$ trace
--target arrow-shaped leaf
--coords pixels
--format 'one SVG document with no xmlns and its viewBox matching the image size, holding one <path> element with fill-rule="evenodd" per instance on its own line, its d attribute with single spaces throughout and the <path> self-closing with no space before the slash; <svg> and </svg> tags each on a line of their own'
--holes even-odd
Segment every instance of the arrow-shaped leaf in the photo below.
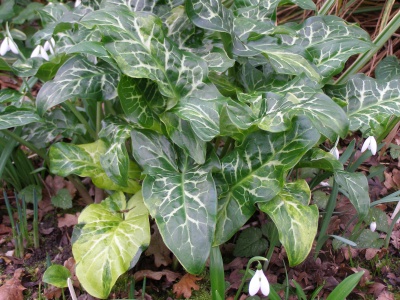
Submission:
<svg viewBox="0 0 400 300">
<path fill-rule="evenodd" d="M 279 239 L 285 248 L 289 261 L 290 266 L 297 265 L 306 259 L 312 247 L 313 242 L 317 232 L 318 226 L 319 211 L 316 205 L 308 206 L 310 199 L 310 191 L 308 185 L 303 179 L 292 183 L 287 183 L 280 193 L 271 200 L 265 203 L 259 205 L 260 209 L 269 215 L 276 225 L 279 233 Z"/>
<path fill-rule="evenodd" d="M 359 74 L 351 78 L 346 84 L 340 85 L 328 86 L 326 92 L 332 97 L 336 97 L 345 101 L 348 103 L 346 108 L 348 117 L 350 121 L 350 130 L 353 131 L 360 129 L 364 130 L 378 124 L 380 119 L 389 117 L 393 115 L 400 116 L 400 79 L 396 79 L 389 81 L 379 82 L 374 79 L 361 74 Z"/>
<path fill-rule="evenodd" d="M 50 156 L 50 169 L 52 173 L 65 177 L 71 174 L 75 174 L 82 177 L 90 177 L 95 185 L 106 190 L 112 190 L 123 191 L 132 194 L 137 192 L 140 188 L 138 181 L 140 177 L 140 169 L 130 160 L 128 170 L 128 183 L 126 187 L 117 184 L 108 177 L 101 165 L 100 160 L 101 156 L 106 154 L 108 149 L 106 144 L 103 140 L 99 140 L 90 144 L 76 145 L 65 143 L 55 143 L 50 149 L 49 158 Z"/>
<path fill-rule="evenodd" d="M 142 251 L 147 247 L 150 242 L 150 228 L 147 210 L 143 203 L 143 199 L 140 192 L 136 194 L 127 202 L 123 192 L 116 192 L 105 200 L 98 204 L 90 204 L 80 215 L 78 220 L 79 224 L 74 228 L 72 249 L 76 265 L 76 273 L 82 286 L 93 296 L 103 299 L 107 299 L 111 290 L 119 276 L 135 265 Z"/>
<path fill-rule="evenodd" d="M 187 271 L 194 274 L 199 274 L 203 269 L 210 252 L 215 226 L 215 220 L 217 208 L 217 198 L 215 185 L 211 173 L 212 164 L 196 165 L 192 159 L 181 152 L 178 161 L 174 160 L 176 156 L 169 152 L 173 151 L 172 146 L 163 136 L 142 131 L 133 131 L 132 136 L 132 143 L 133 155 L 138 162 L 148 173 L 143 183 L 143 196 L 150 213 L 155 219 L 164 241 Z M 174 168 L 179 164 L 179 169 Z M 173 161 L 165 162 L 173 159 Z"/>
<path fill-rule="evenodd" d="M 349 199 L 357 211 L 357 212 L 361 221 L 369 214 L 370 202 L 368 183 L 367 179 L 365 175 L 361 173 L 353 173 L 342 171 L 335 171 L 334 177 L 336 181 L 342 189 L 346 192 Z"/>
<path fill-rule="evenodd" d="M 98 65 L 94 65 L 82 56 L 75 56 L 68 60 L 58 71 L 54 80 L 46 82 L 39 91 L 36 101 L 38 111 L 41 116 L 46 110 L 71 98 L 78 97 L 85 99 L 108 100 L 117 97 L 116 89 L 119 76 L 115 71 L 106 64 L 99 63 Z"/>
<path fill-rule="evenodd" d="M 319 139 L 319 134 L 305 117 L 293 118 L 293 127 L 286 132 L 276 133 L 271 133 L 260 131 L 248 135 L 241 145 L 228 155 L 223 158 L 221 174 L 216 177 L 217 182 L 221 189 L 218 210 L 217 225 L 214 244 L 219 245 L 226 241 L 242 226 L 255 211 L 254 205 L 258 202 L 267 202 L 276 196 L 284 185 L 284 180 L 286 172 L 295 166 L 300 159 Z"/>
</svg>

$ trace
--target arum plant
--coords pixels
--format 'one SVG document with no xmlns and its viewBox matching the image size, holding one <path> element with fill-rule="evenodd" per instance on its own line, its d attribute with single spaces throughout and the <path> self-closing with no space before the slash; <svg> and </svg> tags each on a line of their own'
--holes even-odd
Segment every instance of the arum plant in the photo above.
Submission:
<svg viewBox="0 0 400 300">
<path fill-rule="evenodd" d="M 364 174 L 347 171 L 343 165 L 346 152 L 338 160 L 321 146 L 326 141 L 334 142 L 359 129 L 364 133 L 377 129 L 381 120 L 400 113 L 398 97 L 400 89 L 399 80 L 381 81 L 360 74 L 339 85 L 332 85 L 334 76 L 340 73 L 349 57 L 369 51 L 374 47 L 366 31 L 335 16 L 315 15 L 298 24 L 288 23 L 277 25 L 276 10 L 282 1 L 225 1 L 213 0 L 115 1 L 82 1 L 76 8 L 60 3 L 50 3 L 40 11 L 44 28 L 31 38 L 36 46 L 54 38 L 58 52 L 47 61 L 33 57 L 8 66 L 14 74 L 37 77 L 44 82 L 33 104 L 19 106 L 20 94 L 1 102 L 6 107 L 0 114 L 0 128 L 4 130 L 19 126 L 24 126 L 26 140 L 34 146 L 45 148 L 51 143 L 49 151 L 49 170 L 56 175 L 90 177 L 94 185 L 109 192 L 105 200 L 88 206 L 81 214 L 73 235 L 73 254 L 77 264 L 77 275 L 84 288 L 95 297 L 106 299 L 118 277 L 134 266 L 150 240 L 149 215 L 155 220 L 164 241 L 184 268 L 192 274 L 202 273 L 209 255 L 216 265 L 215 289 L 222 299 L 224 291 L 218 247 L 231 239 L 256 212 L 266 213 L 277 226 L 280 243 L 285 247 L 290 266 L 300 264 L 309 254 L 318 230 L 319 211 L 316 205 L 310 204 L 312 187 L 319 183 L 319 177 L 309 182 L 295 176 L 294 169 L 309 168 L 319 169 L 322 175 L 334 176 L 339 188 L 346 190 L 361 220 L 369 213 L 368 183 Z M 312 0 L 292 0 L 302 9 L 315 11 L 316 7 Z M 329 210 L 333 212 L 336 199 L 333 195 Z M 319 235 L 325 237 L 325 228 Z"/>
</svg>

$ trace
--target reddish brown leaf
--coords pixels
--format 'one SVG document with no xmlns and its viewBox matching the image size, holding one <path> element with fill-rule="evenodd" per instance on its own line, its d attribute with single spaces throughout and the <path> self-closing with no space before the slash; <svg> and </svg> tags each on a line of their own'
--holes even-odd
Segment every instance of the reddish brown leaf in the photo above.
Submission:
<svg viewBox="0 0 400 300">
<path fill-rule="evenodd" d="M 378 300 L 395 300 L 394 295 L 391 293 L 387 291 L 383 291 L 379 296 L 377 299 Z"/>
<path fill-rule="evenodd" d="M 78 222 L 78 218 L 80 214 L 78 211 L 75 215 L 71 214 L 66 214 L 62 217 L 59 217 L 58 220 L 58 227 L 60 228 L 66 226 L 66 227 L 70 227 L 76 225 Z"/>
<path fill-rule="evenodd" d="M 23 295 L 22 291 L 26 289 L 21 284 L 21 283 L 20 279 L 19 279 L 22 274 L 23 270 L 21 269 L 17 269 L 14 274 L 14 277 L 4 282 L 6 283 L 0 287 L 0 299 L 3 300 L 23 300 Z"/>
<path fill-rule="evenodd" d="M 5 224 L 0 224 L 0 235 L 3 234 L 7 234 L 12 232 L 12 229 L 11 228 L 4 225 Z"/>
<path fill-rule="evenodd" d="M 61 290 L 63 289 L 53 286 L 49 286 L 49 288 L 44 290 L 44 296 L 48 299 L 59 299 L 61 296 L 62 292 Z"/>
<path fill-rule="evenodd" d="M 186 298 L 190 298 L 192 294 L 192 289 L 195 290 L 199 290 L 200 287 L 196 284 L 196 281 L 203 279 L 195 276 L 191 274 L 185 274 L 178 283 L 174 284 L 173 287 L 173 291 L 179 299 L 182 295 Z"/>
<path fill-rule="evenodd" d="M 158 271 L 157 272 L 149 270 L 142 270 L 135 273 L 134 276 L 135 281 L 139 281 L 143 280 L 144 277 L 149 278 L 155 280 L 159 280 L 163 277 L 161 276 L 166 276 L 167 281 L 172 282 L 181 277 L 182 276 L 178 273 L 173 272 L 168 270 Z"/>
<path fill-rule="evenodd" d="M 146 256 L 154 255 L 154 262 L 157 268 L 158 267 L 162 266 L 167 266 L 171 264 L 172 260 L 170 256 L 171 252 L 166 246 L 163 241 L 161 234 L 159 232 L 158 228 L 155 223 L 152 227 L 154 231 L 154 232 L 151 237 L 151 241 L 149 246 L 145 253 Z"/>
</svg>

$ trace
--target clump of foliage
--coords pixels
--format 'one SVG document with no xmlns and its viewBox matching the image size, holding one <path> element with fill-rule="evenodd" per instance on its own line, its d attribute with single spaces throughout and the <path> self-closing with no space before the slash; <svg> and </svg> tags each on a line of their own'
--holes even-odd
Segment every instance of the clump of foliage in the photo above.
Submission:
<svg viewBox="0 0 400 300">
<path fill-rule="evenodd" d="M 368 34 L 357 26 L 334 16 L 316 15 L 300 23 L 276 24 L 276 9 L 287 1 L 266 0 L 262 1 L 247 0 L 139 1 L 99 1 L 84 1 L 77 7 L 62 3 L 53 2 L 38 10 L 44 28 L 31 37 L 32 45 L 44 45 L 54 39 L 54 54 L 47 57 L 23 58 L 9 52 L 7 62 L 0 59 L 2 67 L 25 79 L 37 78 L 45 82 L 34 100 L 28 85 L 21 91 L 2 91 L 0 126 L 4 133 L 13 127 L 24 126 L 21 134 L 33 149 L 45 148 L 55 141 L 48 153 L 49 168 L 52 173 L 62 176 L 76 175 L 91 178 L 96 187 L 109 191 L 110 196 L 100 203 L 89 205 L 81 214 L 73 235 L 73 252 L 77 265 L 76 272 L 84 288 L 94 296 L 106 299 L 118 277 L 134 265 L 150 241 L 149 215 L 154 218 L 165 243 L 189 273 L 200 274 L 212 249 L 228 241 L 258 209 L 265 212 L 277 226 L 280 242 L 285 247 L 291 267 L 300 263 L 309 255 L 318 227 L 319 211 L 316 205 L 310 205 L 311 188 L 331 175 L 356 208 L 360 222 L 368 216 L 370 201 L 366 176 L 344 168 L 343 163 L 349 158 L 338 160 L 321 146 L 327 140 L 334 142 L 359 129 L 367 135 L 378 135 L 391 116 L 400 114 L 400 84 L 398 78 L 392 78 L 390 70 L 382 68 L 376 79 L 357 74 L 341 85 L 335 85 L 333 77 L 341 72 L 349 57 L 374 48 Z M 312 168 L 320 171 L 310 182 L 290 175 L 298 168 Z M 304 10 L 317 10 L 312 0 L 291 0 Z M 326 228 L 319 234 L 324 241 Z M 8 29 L 2 35 L 12 37 Z"/>
</svg>

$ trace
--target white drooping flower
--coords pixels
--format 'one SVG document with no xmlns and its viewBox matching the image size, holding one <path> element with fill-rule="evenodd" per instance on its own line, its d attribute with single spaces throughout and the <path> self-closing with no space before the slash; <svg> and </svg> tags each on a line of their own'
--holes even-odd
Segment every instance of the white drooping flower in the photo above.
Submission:
<svg viewBox="0 0 400 300">
<path fill-rule="evenodd" d="M 46 41 L 43 47 L 45 51 L 50 51 L 51 54 L 54 54 L 55 42 L 55 41 L 52 37 L 50 40 Z"/>
<path fill-rule="evenodd" d="M 330 150 L 330 152 L 338 161 L 339 157 L 339 152 L 336 146 L 334 147 Z"/>
<path fill-rule="evenodd" d="M 377 225 L 375 221 L 374 221 L 370 223 L 370 230 L 373 232 L 375 232 Z"/>
<path fill-rule="evenodd" d="M 19 54 L 19 51 L 17 46 L 14 42 L 10 37 L 5 37 L 5 38 L 1 44 L 0 49 L 0 55 L 3 56 L 9 51 L 11 50 L 14 54 Z"/>
<path fill-rule="evenodd" d="M 46 51 L 43 46 L 39 45 L 32 51 L 31 58 L 36 57 L 42 58 L 46 60 L 47 62 L 49 59 L 49 57 Z"/>
<path fill-rule="evenodd" d="M 75 3 L 74 7 L 78 7 L 81 3 L 81 0 L 76 0 Z"/>
<path fill-rule="evenodd" d="M 365 152 L 368 148 L 370 150 L 373 155 L 375 155 L 377 151 L 377 143 L 374 137 L 373 136 L 369 136 L 365 141 L 362 147 L 361 152 Z"/>
<path fill-rule="evenodd" d="M 253 296 L 261 289 L 262 294 L 266 296 L 269 294 L 270 290 L 269 282 L 268 282 L 267 278 L 264 273 L 261 269 L 257 269 L 249 284 L 249 293 L 252 297 Z"/>
</svg>

